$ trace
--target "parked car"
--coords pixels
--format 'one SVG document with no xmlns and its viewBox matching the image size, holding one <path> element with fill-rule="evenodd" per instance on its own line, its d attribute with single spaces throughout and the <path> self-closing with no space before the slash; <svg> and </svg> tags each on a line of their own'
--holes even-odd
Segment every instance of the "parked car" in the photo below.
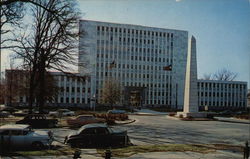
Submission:
<svg viewBox="0 0 250 159">
<path fill-rule="evenodd" d="M 234 114 L 234 112 L 230 110 L 224 110 L 226 111 L 219 112 L 218 115 L 225 116 L 230 116 Z"/>
<path fill-rule="evenodd" d="M 25 148 L 29 147 L 35 149 L 39 149 L 43 148 L 47 146 L 50 146 L 53 140 L 53 136 L 52 132 L 48 131 L 33 131 L 31 127 L 32 126 L 27 125 L 17 124 L 14 124 L 10 125 L 6 125 L 0 126 L 0 143 L 3 143 L 4 146 L 9 146 L 12 148 Z"/>
<path fill-rule="evenodd" d="M 103 147 L 119 147 L 124 146 L 132 144 L 131 143 L 127 134 L 127 131 L 116 131 L 112 129 L 105 124 L 88 124 L 83 126 L 77 131 L 65 137 L 65 143 L 71 145 L 71 147 L 86 147 L 90 148 Z"/>
<path fill-rule="evenodd" d="M 67 122 L 69 126 L 78 127 L 88 124 L 95 123 L 103 123 L 107 120 L 101 118 L 97 118 L 92 115 L 79 115 L 81 116 L 76 116 L 78 117 L 74 118 L 67 119 Z"/>
<path fill-rule="evenodd" d="M 67 109 L 59 109 L 56 111 L 49 112 L 49 116 L 57 117 L 70 116 L 74 116 L 75 115 L 74 111 L 71 111 Z"/>
<path fill-rule="evenodd" d="M 5 111 L 0 111 L 0 118 L 5 118 L 9 117 L 10 113 L 11 112 Z"/>
<path fill-rule="evenodd" d="M 26 116 L 25 115 L 24 119 L 21 120 L 16 122 L 16 124 L 28 124 L 32 126 L 34 128 L 49 128 L 56 127 L 56 126 L 58 122 L 58 120 L 56 119 L 49 119 L 43 114 L 31 114 Z"/>
<path fill-rule="evenodd" d="M 124 110 L 112 109 L 114 110 L 109 110 L 108 109 L 107 114 L 125 114 L 127 112 Z"/>
<path fill-rule="evenodd" d="M 18 117 L 22 116 L 25 116 L 30 112 L 27 110 L 19 110 L 13 113 L 14 116 L 20 116 Z"/>
</svg>

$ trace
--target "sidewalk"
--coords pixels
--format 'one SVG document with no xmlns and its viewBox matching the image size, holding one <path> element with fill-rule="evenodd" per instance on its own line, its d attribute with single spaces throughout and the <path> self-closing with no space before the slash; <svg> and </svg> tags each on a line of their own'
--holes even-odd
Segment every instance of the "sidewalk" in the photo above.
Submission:
<svg viewBox="0 0 250 159">
<path fill-rule="evenodd" d="M 213 117 L 219 121 L 224 122 L 238 123 L 245 124 L 250 124 L 250 121 L 249 120 L 239 119 L 234 118 L 230 117 Z"/>
<path fill-rule="evenodd" d="M 133 109 L 135 110 L 135 112 L 130 114 L 133 115 L 166 115 L 169 113 L 163 112 L 159 112 L 147 109 L 139 109 L 141 110 L 137 109 Z"/>
</svg>

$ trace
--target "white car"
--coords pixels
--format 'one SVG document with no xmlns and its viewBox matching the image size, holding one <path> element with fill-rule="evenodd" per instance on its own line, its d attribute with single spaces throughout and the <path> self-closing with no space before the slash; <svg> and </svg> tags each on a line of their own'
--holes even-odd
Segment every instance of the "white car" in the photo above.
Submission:
<svg viewBox="0 0 250 159">
<path fill-rule="evenodd" d="M 74 116 L 75 115 L 74 111 L 71 111 L 67 109 L 59 109 L 56 111 L 49 112 L 49 116 L 57 117 L 70 116 Z"/>
<path fill-rule="evenodd" d="M 39 149 L 43 148 L 47 146 L 50 146 L 53 140 L 53 136 L 52 132 L 48 131 L 33 131 L 29 125 L 17 124 L 13 124 L 9 125 L 6 125 L 0 126 L 0 143 L 2 143 L 6 146 L 14 147 L 18 148 L 22 147 L 29 147 L 33 149 Z"/>
</svg>

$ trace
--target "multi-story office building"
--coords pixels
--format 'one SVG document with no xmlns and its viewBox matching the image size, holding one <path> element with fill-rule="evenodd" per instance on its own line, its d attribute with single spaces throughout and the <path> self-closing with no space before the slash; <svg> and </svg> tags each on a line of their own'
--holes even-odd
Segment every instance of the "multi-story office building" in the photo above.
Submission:
<svg viewBox="0 0 250 159">
<path fill-rule="evenodd" d="M 216 110 L 225 109 L 229 108 L 240 109 L 245 108 L 247 104 L 247 82 L 233 81 L 228 81 L 208 80 L 198 80 L 198 102 L 201 109 L 203 109 L 207 105 L 209 109 Z"/>
<path fill-rule="evenodd" d="M 80 32 L 84 32 L 84 35 L 80 37 L 79 63 L 85 62 L 87 57 L 91 63 L 90 71 L 91 79 L 92 97 L 95 93 L 98 100 L 100 97 L 100 89 L 102 88 L 104 81 L 110 78 L 114 78 L 119 81 L 126 95 L 122 98 L 121 103 L 129 106 L 130 102 L 129 95 L 131 91 L 138 91 L 141 97 L 141 104 L 145 106 L 150 105 L 167 106 L 177 108 L 183 107 L 185 71 L 188 46 L 188 31 L 167 29 L 148 27 L 136 25 L 110 23 L 93 21 L 82 20 L 80 23 Z M 79 66 L 79 73 L 84 74 L 86 70 Z M 166 71 L 166 66 L 171 67 L 172 71 Z"/>
</svg>

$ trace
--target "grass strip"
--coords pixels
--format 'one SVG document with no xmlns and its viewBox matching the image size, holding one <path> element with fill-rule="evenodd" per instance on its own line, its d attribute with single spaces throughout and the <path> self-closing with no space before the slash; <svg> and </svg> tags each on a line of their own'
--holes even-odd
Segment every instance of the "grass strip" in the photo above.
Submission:
<svg viewBox="0 0 250 159">
<path fill-rule="evenodd" d="M 181 144 L 165 144 L 161 145 L 148 145 L 132 146 L 121 148 L 112 149 L 112 156 L 115 157 L 128 157 L 138 153 L 157 152 L 183 152 L 188 151 L 202 153 L 208 153 L 216 151 L 214 148 L 197 145 Z M 98 149 L 97 152 L 103 156 L 105 156 L 105 149 Z"/>
</svg>

